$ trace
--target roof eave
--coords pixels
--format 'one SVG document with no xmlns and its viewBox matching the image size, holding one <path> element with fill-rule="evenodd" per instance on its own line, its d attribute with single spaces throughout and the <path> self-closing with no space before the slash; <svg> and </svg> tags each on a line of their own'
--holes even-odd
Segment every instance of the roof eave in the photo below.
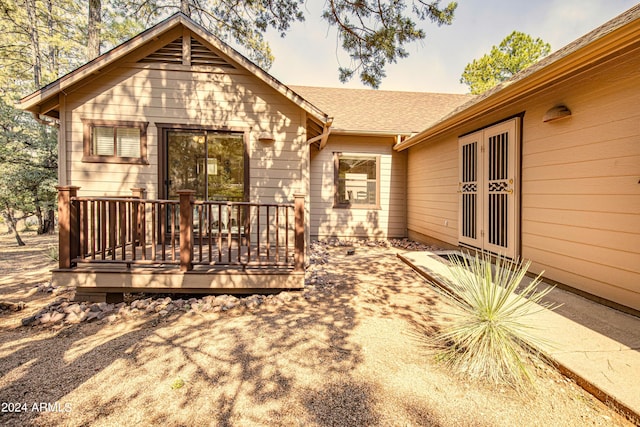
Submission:
<svg viewBox="0 0 640 427">
<path fill-rule="evenodd" d="M 215 36 L 205 30 L 192 20 L 181 13 L 174 15 L 107 52 L 42 88 L 26 96 L 20 100 L 18 105 L 21 109 L 35 113 L 40 113 L 39 104 L 56 96 L 67 88 L 75 84 L 128 54 L 167 31 L 179 25 L 184 26 L 220 51 L 230 59 L 246 69 L 262 81 L 290 100 L 319 122 L 324 123 L 328 120 L 329 116 L 252 62 L 237 51 L 224 43 Z"/>
<path fill-rule="evenodd" d="M 214 41 L 217 43 L 212 43 L 214 47 L 257 77 L 297 105 L 310 115 L 324 124 L 329 119 L 329 115 L 324 112 L 299 95 L 294 91 L 261 68 L 246 58 L 236 50 L 224 43 L 215 36 L 205 30 L 193 21 L 185 16 L 181 15 L 185 20 L 185 26 L 205 40 L 210 42 Z"/>
<path fill-rule="evenodd" d="M 116 60 L 130 53 L 159 35 L 184 22 L 183 15 L 178 14 L 171 17 L 151 28 L 139 34 L 133 38 L 112 49 L 51 83 L 22 98 L 19 102 L 19 107 L 24 110 L 38 112 L 33 107 L 59 93 L 70 86 L 95 73 Z"/>
<path fill-rule="evenodd" d="M 402 142 L 394 148 L 400 152 L 428 139 L 448 131 L 489 111 L 494 110 L 536 91 L 553 82 L 557 82 L 582 72 L 584 67 L 597 61 L 615 54 L 636 44 L 640 45 L 640 19 L 637 19 L 615 30 L 538 70 L 523 79 L 511 83 L 508 81 L 503 83 L 494 93 L 490 93 L 487 97 L 476 102 L 471 101 L 472 105 L 454 112 L 428 128 Z"/>
<path fill-rule="evenodd" d="M 342 129 L 332 128 L 331 135 L 351 135 L 349 136 L 357 135 L 362 136 L 395 137 L 399 135 L 402 136 L 409 136 L 415 134 L 415 132 L 407 131 L 380 130 L 360 130 Z"/>
</svg>

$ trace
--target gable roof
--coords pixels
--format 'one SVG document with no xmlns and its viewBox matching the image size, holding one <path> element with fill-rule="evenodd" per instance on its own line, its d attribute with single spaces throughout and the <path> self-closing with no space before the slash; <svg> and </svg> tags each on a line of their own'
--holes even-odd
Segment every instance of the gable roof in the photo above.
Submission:
<svg viewBox="0 0 640 427">
<path fill-rule="evenodd" d="M 293 85 L 289 87 L 325 111 L 330 111 L 333 117 L 332 134 L 347 131 L 355 133 L 380 133 L 409 135 L 417 132 L 432 124 L 461 104 L 473 97 L 472 95 L 375 90 L 367 89 L 328 88 L 322 87 L 299 86 Z"/>
<path fill-rule="evenodd" d="M 99 72 L 110 65 L 163 34 L 180 25 L 184 26 L 218 51 L 225 57 L 224 59 L 243 68 L 296 104 L 316 120 L 323 124 L 327 122 L 328 115 L 299 95 L 211 33 L 182 13 L 177 13 L 80 67 L 61 77 L 55 81 L 26 96 L 19 101 L 19 108 L 38 114 L 46 114 L 57 102 L 58 94 L 73 85 Z M 49 110 L 43 111 L 45 105 Z"/>
<path fill-rule="evenodd" d="M 637 48 L 640 44 L 640 3 L 625 12 L 548 56 L 502 83 L 462 105 L 416 135 L 396 145 L 395 150 L 404 150 L 423 141 L 453 128 L 460 124 L 478 117 L 488 110 L 498 108 L 515 100 L 532 94 L 550 84 L 576 75 L 626 50 Z"/>
</svg>

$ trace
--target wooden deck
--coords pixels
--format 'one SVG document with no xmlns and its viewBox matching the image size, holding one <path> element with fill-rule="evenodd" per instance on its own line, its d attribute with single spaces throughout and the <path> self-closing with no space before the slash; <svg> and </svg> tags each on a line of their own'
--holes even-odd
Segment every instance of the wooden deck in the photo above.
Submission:
<svg viewBox="0 0 640 427">
<path fill-rule="evenodd" d="M 174 268 L 156 267 L 138 267 L 127 271 L 107 266 L 98 268 L 55 269 L 52 274 L 54 286 L 66 285 L 76 287 L 76 300 L 102 302 L 100 301 L 118 302 L 122 300 L 124 293 L 144 292 L 149 293 L 203 293 L 212 294 L 219 293 L 240 294 L 269 293 L 289 289 L 301 289 L 304 285 L 304 272 L 287 271 L 282 269 L 224 269 L 199 267 L 186 273 Z"/>
<path fill-rule="evenodd" d="M 180 200 L 149 200 L 142 197 L 144 193 L 138 190 L 134 197 L 77 197 L 77 187 L 59 187 L 60 259 L 59 268 L 53 271 L 53 285 L 71 285 L 77 287 L 76 299 L 99 301 L 120 299 L 127 292 L 198 293 L 250 293 L 302 288 L 304 284 L 304 211 L 303 197 L 297 196 L 294 204 L 231 202 L 201 202 L 193 200 L 193 191 L 180 191 Z"/>
</svg>

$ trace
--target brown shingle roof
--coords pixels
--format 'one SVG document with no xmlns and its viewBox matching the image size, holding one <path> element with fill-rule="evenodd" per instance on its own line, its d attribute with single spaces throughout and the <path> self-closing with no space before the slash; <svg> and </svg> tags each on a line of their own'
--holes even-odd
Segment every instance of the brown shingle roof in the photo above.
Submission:
<svg viewBox="0 0 640 427">
<path fill-rule="evenodd" d="M 469 100 L 471 95 L 433 93 L 423 93 L 396 91 L 387 91 L 363 89 L 331 88 L 302 86 L 288 86 L 295 92 L 314 105 L 334 118 L 332 129 L 353 131 L 401 133 L 405 134 L 417 132 L 439 120 L 445 115 L 461 104 Z"/>
</svg>

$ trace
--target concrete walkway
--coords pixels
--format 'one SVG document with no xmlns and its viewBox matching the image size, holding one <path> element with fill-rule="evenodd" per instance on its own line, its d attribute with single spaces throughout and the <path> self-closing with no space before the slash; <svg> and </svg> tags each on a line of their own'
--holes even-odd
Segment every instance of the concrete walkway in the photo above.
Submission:
<svg viewBox="0 0 640 427">
<path fill-rule="evenodd" d="M 623 413 L 640 425 L 640 318 L 632 316 L 594 302 L 569 292 L 554 288 L 545 299 L 545 301 L 563 305 L 555 310 L 544 310 L 532 315 L 532 321 L 536 323 L 552 345 L 540 349 L 561 371 L 599 399 Z M 437 282 L 448 276 L 448 270 L 442 258 L 431 252 L 408 252 L 397 255 L 422 275 Z"/>
</svg>

